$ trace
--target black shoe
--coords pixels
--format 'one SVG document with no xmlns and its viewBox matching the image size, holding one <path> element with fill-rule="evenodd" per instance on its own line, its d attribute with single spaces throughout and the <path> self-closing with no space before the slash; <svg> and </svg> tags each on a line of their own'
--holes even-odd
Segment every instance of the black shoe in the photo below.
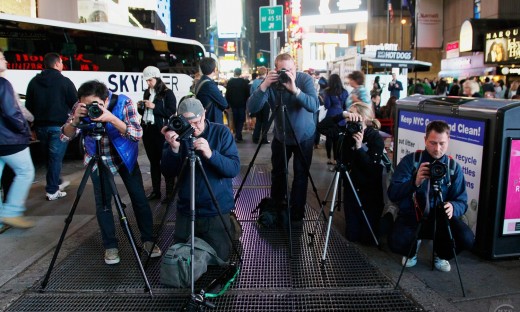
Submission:
<svg viewBox="0 0 520 312">
<path fill-rule="evenodd" d="M 269 144 L 272 142 L 268 141 L 270 140 L 264 139 L 260 142 L 263 144 Z"/>
<path fill-rule="evenodd" d="M 148 200 L 153 200 L 162 198 L 161 197 L 161 193 L 159 192 L 152 191 L 152 193 L 150 193 L 147 197 Z"/>
</svg>

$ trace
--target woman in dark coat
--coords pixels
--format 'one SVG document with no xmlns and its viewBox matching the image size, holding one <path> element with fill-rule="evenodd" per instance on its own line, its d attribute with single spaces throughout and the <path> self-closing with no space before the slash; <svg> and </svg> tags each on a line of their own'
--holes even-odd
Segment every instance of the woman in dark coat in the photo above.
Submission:
<svg viewBox="0 0 520 312">
<path fill-rule="evenodd" d="M 363 119 L 360 123 L 362 128 L 360 132 L 350 133 L 348 123 L 345 136 L 341 144 L 342 160 L 348 171 L 352 182 L 376 237 L 379 235 L 379 222 L 384 205 L 382 179 L 383 167 L 381 163 L 384 146 L 383 140 L 379 133 L 380 122 L 374 116 L 371 107 L 361 102 L 356 102 L 351 105 L 347 114 L 350 120 Z M 346 237 L 349 241 L 367 244 L 373 244 L 374 240 L 365 220 L 349 181 L 344 181 L 344 206 L 346 225 Z"/>
<path fill-rule="evenodd" d="M 161 198 L 161 191 L 160 187 L 161 181 L 161 176 L 160 163 L 162 155 L 162 150 L 165 139 L 161 132 L 162 127 L 166 125 L 169 117 L 176 113 L 176 98 L 172 90 L 167 87 L 160 77 L 160 72 L 157 67 L 149 66 L 143 70 L 143 78 L 148 85 L 148 89 L 144 91 L 143 101 L 138 101 L 138 111 L 142 116 L 141 124 L 143 129 L 143 144 L 150 163 L 150 168 L 153 191 L 146 197 L 150 200 Z M 167 195 L 166 200 L 172 195 L 174 180 L 169 178 L 165 178 Z"/>
<path fill-rule="evenodd" d="M 343 86 L 340 76 L 336 74 L 332 74 L 329 78 L 328 85 L 324 92 L 324 106 L 327 110 L 326 117 L 335 116 L 342 113 L 346 108 L 346 100 L 348 96 L 348 92 Z M 336 163 L 337 153 L 336 149 L 337 145 L 337 136 L 330 135 L 326 135 L 326 151 L 328 160 L 328 164 L 332 165 Z M 338 124 L 340 126 L 345 126 L 345 120 L 341 120 Z M 333 152 L 335 158 L 331 158 Z"/>
</svg>

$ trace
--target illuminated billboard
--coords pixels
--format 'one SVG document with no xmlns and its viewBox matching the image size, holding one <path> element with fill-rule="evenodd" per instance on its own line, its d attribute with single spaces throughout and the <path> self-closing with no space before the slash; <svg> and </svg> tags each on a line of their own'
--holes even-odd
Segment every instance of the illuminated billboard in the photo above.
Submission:
<svg viewBox="0 0 520 312">
<path fill-rule="evenodd" d="M 218 38 L 236 38 L 241 36 L 241 32 L 243 25 L 243 11 L 242 0 L 217 0 L 216 11 L 217 9 L 217 20 Z"/>
</svg>

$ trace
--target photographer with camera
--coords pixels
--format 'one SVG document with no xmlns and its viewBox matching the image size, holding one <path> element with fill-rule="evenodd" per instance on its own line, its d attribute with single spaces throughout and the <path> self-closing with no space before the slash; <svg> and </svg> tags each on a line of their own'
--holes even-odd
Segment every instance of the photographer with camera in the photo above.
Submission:
<svg viewBox="0 0 520 312">
<path fill-rule="evenodd" d="M 304 217 L 307 193 L 308 177 L 308 170 L 312 161 L 312 157 L 316 126 L 314 115 L 318 110 L 319 103 L 312 76 L 301 72 L 297 72 L 295 62 L 291 55 L 285 53 L 277 56 L 275 60 L 275 66 L 276 70 L 270 71 L 259 87 L 249 98 L 247 103 L 250 113 L 255 113 L 261 110 L 265 102 L 269 103 L 272 111 L 277 113 L 274 120 L 274 138 L 271 144 L 272 154 L 271 158 L 272 166 L 272 177 L 271 196 L 282 208 L 286 195 L 286 172 L 287 164 L 284 158 L 284 148 L 287 152 L 287 163 L 293 154 L 296 153 L 293 163 L 294 175 L 290 197 L 291 217 L 294 221 L 301 221 Z M 285 117 L 290 121 L 292 129 L 288 126 L 284 130 L 283 125 L 287 123 Z M 286 107 L 287 116 L 284 116 L 282 105 Z M 303 155 L 299 155 L 298 142 L 301 148 Z"/>
<path fill-rule="evenodd" d="M 453 259 L 453 244 L 449 239 L 448 228 L 444 226 L 446 215 L 449 220 L 449 224 L 455 244 L 455 249 L 457 254 L 463 250 L 472 248 L 474 241 L 474 234 L 466 224 L 459 219 L 467 211 L 467 197 L 465 179 L 460 165 L 446 155 L 449 144 L 450 134 L 450 127 L 445 121 L 432 121 L 426 126 L 425 145 L 425 151 L 413 153 L 405 156 L 396 168 L 388 192 L 389 200 L 399 203 L 399 213 L 388 240 L 389 247 L 392 251 L 404 256 L 401 262 L 408 267 L 414 267 L 417 262 L 417 253 L 422 239 L 434 239 L 435 267 L 438 271 L 448 272 L 452 269 L 448 260 Z M 444 202 L 436 203 L 435 189 L 439 188 Z M 411 257 L 405 261 L 412 244 L 414 245 Z M 417 237 L 416 232 L 420 222 L 423 222 Z M 453 162 L 453 173 L 450 167 L 450 162 Z M 420 159 L 415 159 L 417 154 Z M 434 227 L 436 228 L 434 237 Z"/>
<path fill-rule="evenodd" d="M 148 86 L 144 93 L 143 100 L 138 102 L 138 111 L 142 116 L 141 125 L 143 129 L 143 143 L 150 165 L 150 171 L 152 183 L 152 192 L 146 197 L 150 200 L 161 198 L 161 175 L 160 164 L 164 142 L 164 137 L 161 133 L 162 128 L 170 116 L 176 113 L 176 98 L 172 90 L 167 87 L 160 77 L 161 74 L 159 68 L 152 66 L 148 66 L 143 71 L 143 78 L 146 82 Z M 166 190 L 167 195 L 165 201 L 172 196 L 174 180 L 165 178 Z"/>
<path fill-rule="evenodd" d="M 167 126 L 161 129 L 169 145 L 165 145 L 161 163 L 161 168 L 164 175 L 168 177 L 176 177 L 181 171 L 183 163 L 192 149 L 200 159 L 212 190 L 218 202 L 225 225 L 228 229 L 231 228 L 230 219 L 230 213 L 234 208 L 232 179 L 240 172 L 240 161 L 237 148 L 231 132 L 226 126 L 206 120 L 204 107 L 200 101 L 194 98 L 186 98 L 178 105 L 178 116 L 171 116 Z M 226 233 L 224 225 L 219 217 L 219 213 L 211 198 L 210 191 L 203 178 L 201 170 L 195 170 L 195 187 L 196 191 L 195 202 L 196 217 L 195 222 L 195 236 L 201 238 L 214 248 L 220 258 L 224 261 L 228 261 L 232 243 Z M 190 174 L 184 174 L 182 180 L 178 180 L 179 189 L 178 196 L 174 238 L 174 243 L 185 243 L 191 234 L 190 185 Z"/>
<path fill-rule="evenodd" d="M 383 167 L 381 161 L 384 147 L 384 143 L 379 133 L 380 123 L 374 116 L 371 107 L 361 102 L 355 102 L 350 107 L 348 112 L 344 112 L 336 117 L 336 119 L 346 118 L 347 122 L 338 142 L 341 162 L 346 166 L 362 206 L 366 214 L 371 227 L 377 237 L 379 233 L 379 220 L 384 206 L 382 180 Z M 346 237 L 349 241 L 370 244 L 374 243 L 372 233 L 367 225 L 352 188 L 345 181 L 344 192 L 344 208 L 346 224 Z"/>
<path fill-rule="evenodd" d="M 129 194 L 145 252 L 151 253 L 151 257 L 159 257 L 162 253 L 157 245 L 152 250 L 153 242 L 153 224 L 152 213 L 144 191 L 141 173 L 137 160 L 138 152 L 138 142 L 142 136 L 142 129 L 139 123 L 137 113 L 130 99 L 122 94 L 116 95 L 110 92 L 104 83 L 95 80 L 83 83 L 78 90 L 79 101 L 73 107 L 67 123 L 61 127 L 63 141 L 70 141 L 83 131 L 85 152 L 84 165 L 88 164 L 91 158 L 97 154 L 95 134 L 102 134 L 100 141 L 101 158 L 112 174 L 119 174 Z M 102 175 L 104 189 L 101 191 L 100 170 L 96 164 L 93 169 L 91 176 L 95 196 L 97 221 L 100 227 L 105 253 L 105 264 L 117 264 L 120 260 L 111 203 L 113 195 L 108 174 Z M 104 193 L 105 199 L 101 198 Z"/>
</svg>

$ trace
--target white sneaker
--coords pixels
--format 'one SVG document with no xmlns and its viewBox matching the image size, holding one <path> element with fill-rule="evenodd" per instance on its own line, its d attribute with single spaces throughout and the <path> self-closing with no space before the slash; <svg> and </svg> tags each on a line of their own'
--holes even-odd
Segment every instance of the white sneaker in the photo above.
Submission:
<svg viewBox="0 0 520 312">
<path fill-rule="evenodd" d="M 56 200 L 60 198 L 64 197 L 68 194 L 65 192 L 63 192 L 59 190 L 54 194 L 46 193 L 47 200 L 51 201 Z"/>
<path fill-rule="evenodd" d="M 104 259 L 106 264 L 116 264 L 120 262 L 120 256 L 119 258 L 118 248 L 110 248 L 105 250 L 105 254 Z"/>
<path fill-rule="evenodd" d="M 67 181 L 63 181 L 60 185 L 59 183 L 59 191 L 63 191 L 64 190 L 69 186 L 71 182 L 66 180 Z"/>
<path fill-rule="evenodd" d="M 403 265 L 408 268 L 413 267 L 417 264 L 417 254 L 407 260 L 405 259 L 407 258 L 403 256 L 402 261 L 402 265 Z M 405 260 L 406 261 L 406 265 L 405 262 Z"/>
<path fill-rule="evenodd" d="M 451 268 L 449 261 L 440 258 L 436 256 L 434 259 L 434 265 L 437 270 L 444 272 L 450 272 Z"/>
</svg>

